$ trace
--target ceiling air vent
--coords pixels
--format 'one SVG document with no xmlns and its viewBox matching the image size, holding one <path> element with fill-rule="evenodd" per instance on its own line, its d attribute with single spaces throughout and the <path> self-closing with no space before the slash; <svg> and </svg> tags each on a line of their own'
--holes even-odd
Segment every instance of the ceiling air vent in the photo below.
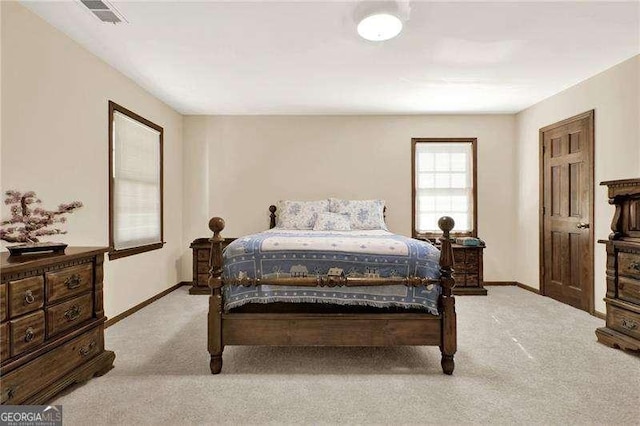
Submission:
<svg viewBox="0 0 640 426">
<path fill-rule="evenodd" d="M 80 0 L 89 10 L 92 13 L 96 16 L 103 22 L 115 24 L 123 22 L 127 22 L 123 16 L 114 6 L 103 0 Z"/>
</svg>

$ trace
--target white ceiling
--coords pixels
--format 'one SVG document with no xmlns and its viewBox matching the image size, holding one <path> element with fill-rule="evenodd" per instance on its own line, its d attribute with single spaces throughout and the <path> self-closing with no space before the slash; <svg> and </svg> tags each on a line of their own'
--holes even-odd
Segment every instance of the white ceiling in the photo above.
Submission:
<svg viewBox="0 0 640 426">
<path fill-rule="evenodd" d="M 399 37 L 382 43 L 366 42 L 358 37 L 354 17 L 363 5 L 356 2 L 179 2 L 112 2 L 130 23 L 115 25 L 100 22 L 78 1 L 60 2 L 23 2 L 26 6 L 180 112 L 187 114 L 387 114 L 516 112 L 635 55 L 640 53 L 640 2 L 550 2 L 509 3 L 457 2 L 453 3 L 413 2 L 404 4 L 405 29 Z"/>
</svg>

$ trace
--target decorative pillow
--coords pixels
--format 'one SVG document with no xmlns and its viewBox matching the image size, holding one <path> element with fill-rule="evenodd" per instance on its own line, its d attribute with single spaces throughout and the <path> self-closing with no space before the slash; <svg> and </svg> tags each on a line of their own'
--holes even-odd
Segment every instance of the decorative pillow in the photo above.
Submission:
<svg viewBox="0 0 640 426">
<path fill-rule="evenodd" d="M 382 229 L 387 230 L 384 220 L 384 206 L 385 202 L 382 200 L 342 200 L 331 198 L 329 202 L 330 211 L 335 213 L 346 214 L 350 216 L 351 229 L 367 230 Z"/>
<path fill-rule="evenodd" d="M 312 201 L 296 201 L 284 200 L 279 202 L 279 207 L 277 211 L 278 215 L 278 228 L 289 229 L 313 229 L 315 223 L 319 213 L 329 212 L 329 204 L 328 200 Z"/>
<path fill-rule="evenodd" d="M 318 215 L 317 219 L 313 228 L 314 231 L 351 231 L 350 219 L 348 215 L 336 213 L 326 212 Z"/>
</svg>

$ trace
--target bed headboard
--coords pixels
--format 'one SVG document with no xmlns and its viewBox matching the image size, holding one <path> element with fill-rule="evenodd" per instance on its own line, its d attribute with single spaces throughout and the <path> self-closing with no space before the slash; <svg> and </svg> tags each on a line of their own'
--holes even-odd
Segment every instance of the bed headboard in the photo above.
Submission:
<svg viewBox="0 0 640 426">
<path fill-rule="evenodd" d="M 269 229 L 271 229 L 275 228 L 276 224 L 276 216 L 275 211 L 276 213 L 277 208 L 274 204 L 269 207 L 270 215 L 270 224 Z M 386 224 L 386 211 L 387 207 L 385 206 L 383 209 L 383 217 Z"/>
</svg>

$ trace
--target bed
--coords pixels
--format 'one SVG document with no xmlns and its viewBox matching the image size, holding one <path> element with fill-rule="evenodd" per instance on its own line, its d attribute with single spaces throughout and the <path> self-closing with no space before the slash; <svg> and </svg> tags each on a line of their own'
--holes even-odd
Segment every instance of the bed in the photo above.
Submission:
<svg viewBox="0 0 640 426">
<path fill-rule="evenodd" d="M 453 373 L 456 348 L 456 318 L 452 271 L 453 257 L 449 235 L 454 226 L 453 218 L 442 217 L 437 224 L 443 232 L 440 251 L 428 243 L 391 234 L 386 229 L 365 231 L 321 231 L 280 229 L 276 227 L 277 206 L 270 206 L 270 231 L 238 238 L 222 251 L 224 223 L 223 218 L 215 217 L 208 222 L 212 232 L 209 286 L 211 290 L 208 318 L 208 347 L 212 374 L 221 373 L 223 348 L 229 345 L 285 346 L 391 346 L 408 345 L 440 346 L 442 371 L 449 375 Z"/>
</svg>

